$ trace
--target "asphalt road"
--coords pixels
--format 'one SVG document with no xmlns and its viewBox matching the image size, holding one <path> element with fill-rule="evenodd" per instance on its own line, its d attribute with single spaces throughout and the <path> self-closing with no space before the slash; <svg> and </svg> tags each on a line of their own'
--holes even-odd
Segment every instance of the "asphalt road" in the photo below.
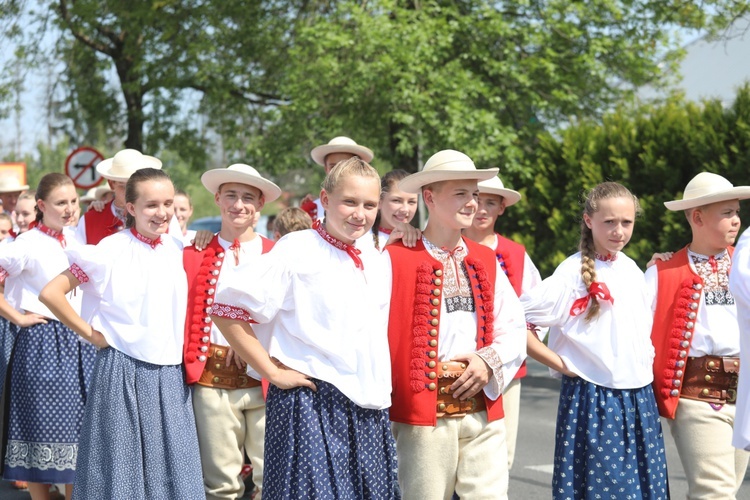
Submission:
<svg viewBox="0 0 750 500">
<path fill-rule="evenodd" d="M 551 486 L 556 412 L 559 390 L 559 384 L 556 380 L 549 378 L 545 368 L 529 360 L 529 375 L 523 382 L 522 387 L 519 441 L 514 467 L 511 472 L 509 495 L 511 499 L 528 500 L 547 500 L 551 498 Z M 667 451 L 671 498 L 676 499 L 685 499 L 687 490 L 687 481 L 666 423 L 664 428 Z M 30 494 L 12 489 L 8 483 L 0 481 L 0 500 L 30 499 Z M 747 476 L 737 496 L 738 499 L 750 499 L 750 478 Z"/>
</svg>

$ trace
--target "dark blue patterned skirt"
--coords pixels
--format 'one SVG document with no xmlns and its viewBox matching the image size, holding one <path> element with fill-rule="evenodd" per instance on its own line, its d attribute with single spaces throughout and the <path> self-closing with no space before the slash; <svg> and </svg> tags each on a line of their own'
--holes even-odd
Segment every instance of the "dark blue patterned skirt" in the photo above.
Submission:
<svg viewBox="0 0 750 500">
<path fill-rule="evenodd" d="M 400 498 L 397 480 L 397 466 L 395 442 L 391 432 L 388 411 L 365 409 L 356 405 L 331 384 L 314 379 L 318 392 L 305 388 L 282 390 L 270 385 L 266 409 L 266 423 L 263 497 L 275 500 L 308 498 L 337 500 L 358 499 L 387 500 Z"/>
<path fill-rule="evenodd" d="M 73 499 L 119 499 L 140 500 L 163 499 L 205 499 L 197 437 L 190 390 L 185 383 L 181 365 L 162 366 L 139 361 L 111 347 L 101 350 L 97 354 L 89 400 L 86 408 L 80 437 L 78 465 L 73 492 Z"/>
<path fill-rule="evenodd" d="M 582 379 L 563 376 L 558 410 L 553 482 L 553 499 L 669 499 L 666 457 L 659 415 L 651 385 L 639 389 L 621 390 L 602 387 Z"/>
<path fill-rule="evenodd" d="M 48 323 L 20 329 L 10 364 L 10 388 L 7 424 L 7 441 L 4 462 L 4 479 L 40 483 L 72 483 L 75 474 L 79 435 L 95 353 L 95 347 L 80 341 L 77 335 L 58 321 L 48 319 Z"/>
<path fill-rule="evenodd" d="M 5 391 L 5 384 L 12 351 L 19 331 L 19 327 L 6 319 L 0 316 L 0 391 Z"/>
</svg>

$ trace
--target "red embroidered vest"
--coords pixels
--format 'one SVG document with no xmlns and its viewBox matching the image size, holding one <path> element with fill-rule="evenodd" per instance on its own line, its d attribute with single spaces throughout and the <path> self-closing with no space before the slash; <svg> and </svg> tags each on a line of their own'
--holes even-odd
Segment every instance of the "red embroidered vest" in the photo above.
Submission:
<svg viewBox="0 0 750 500">
<path fill-rule="evenodd" d="M 112 207 L 113 201 L 109 201 L 105 206 L 101 212 L 94 210 L 90 210 L 85 213 L 84 221 L 86 232 L 87 244 L 97 245 L 103 238 L 118 232 L 124 228 L 124 223 L 113 214 Z"/>
<path fill-rule="evenodd" d="M 183 263 L 188 279 L 188 307 L 185 324 L 185 338 L 183 348 L 183 361 L 186 372 L 186 383 L 190 385 L 198 381 L 205 366 L 206 358 L 204 354 L 208 349 L 212 322 L 209 314 L 213 303 L 216 287 L 225 257 L 225 251 L 219 242 L 218 235 L 215 235 L 205 250 L 197 251 L 194 246 L 186 247 L 183 251 Z M 262 239 L 262 253 L 268 253 L 275 243 L 259 235 Z"/>
<path fill-rule="evenodd" d="M 657 261 L 658 279 L 658 287 L 651 339 L 655 349 L 653 389 L 661 417 L 673 419 L 678 405 L 684 376 L 684 368 L 693 339 L 694 328 L 699 309 L 702 305 L 701 296 L 703 281 L 691 268 L 688 259 L 687 246 L 674 254 L 670 261 Z M 731 258 L 734 248 L 729 246 L 728 251 Z"/>
<path fill-rule="evenodd" d="M 420 240 L 415 248 L 407 248 L 400 242 L 385 247 L 391 258 L 393 280 L 388 332 L 392 367 L 392 405 L 390 409 L 391 420 L 412 425 L 433 426 L 437 424 L 436 410 L 437 400 L 436 385 L 429 375 L 435 372 L 439 342 L 440 302 L 442 298 L 442 281 L 436 274 L 442 275 L 443 265 L 433 258 Z M 495 256 L 491 249 L 465 239 L 468 252 L 465 262 L 473 292 L 477 317 L 477 349 L 490 345 L 493 339 L 494 323 L 494 286 L 496 275 Z M 502 397 L 493 402 L 485 397 L 489 422 L 503 418 Z M 429 345 L 434 339 L 435 345 Z M 432 314 L 436 308 L 437 315 Z"/>
</svg>

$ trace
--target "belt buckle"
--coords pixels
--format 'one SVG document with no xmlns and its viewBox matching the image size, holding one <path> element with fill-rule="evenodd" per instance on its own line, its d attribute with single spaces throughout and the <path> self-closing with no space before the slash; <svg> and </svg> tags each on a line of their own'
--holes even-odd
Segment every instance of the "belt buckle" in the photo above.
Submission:
<svg viewBox="0 0 750 500">
<path fill-rule="evenodd" d="M 727 403 L 736 403 L 737 397 L 737 390 L 733 388 L 730 388 L 726 389 L 727 398 L 726 399 Z"/>
</svg>

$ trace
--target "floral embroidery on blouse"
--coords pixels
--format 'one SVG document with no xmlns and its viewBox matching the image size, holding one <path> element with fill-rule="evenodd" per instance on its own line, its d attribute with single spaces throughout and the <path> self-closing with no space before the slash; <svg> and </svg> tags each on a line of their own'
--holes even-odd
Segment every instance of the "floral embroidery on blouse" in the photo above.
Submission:
<svg viewBox="0 0 750 500">
<path fill-rule="evenodd" d="M 446 311 L 450 313 L 457 311 L 475 312 L 475 302 L 464 260 L 468 254 L 467 250 L 460 246 L 451 251 L 438 247 L 423 237 L 423 241 L 430 254 L 443 265 L 443 294 Z"/>
<path fill-rule="evenodd" d="M 696 253 L 689 250 L 688 253 L 695 267 L 697 274 L 702 278 L 704 287 L 703 289 L 704 301 L 706 305 L 735 305 L 734 297 L 728 287 L 729 281 L 729 272 L 731 265 L 731 260 L 726 250 L 716 255 L 707 256 Z"/>
<path fill-rule="evenodd" d="M 225 304 L 215 303 L 214 304 L 211 310 L 211 315 L 223 318 L 226 318 L 236 320 L 240 320 L 249 323 L 255 323 L 248 312 L 241 308 Z"/>
<path fill-rule="evenodd" d="M 70 266 L 69 270 L 75 277 L 80 283 L 86 283 L 90 280 L 87 274 L 75 263 Z"/>
</svg>

